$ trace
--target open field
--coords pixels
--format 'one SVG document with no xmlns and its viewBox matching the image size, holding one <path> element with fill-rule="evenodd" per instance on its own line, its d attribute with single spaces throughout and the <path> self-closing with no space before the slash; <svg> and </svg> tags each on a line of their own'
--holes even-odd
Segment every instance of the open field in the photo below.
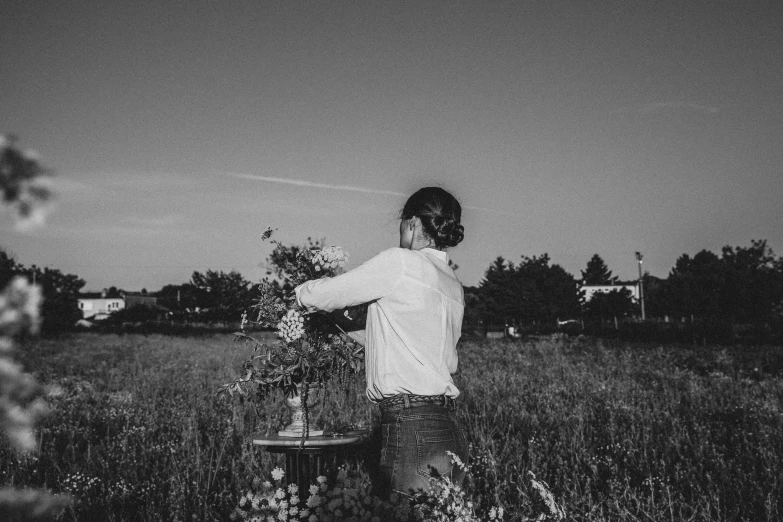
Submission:
<svg viewBox="0 0 783 522">
<path fill-rule="evenodd" d="M 599 341 L 549 338 L 523 342 L 469 341 L 461 345 L 461 369 L 455 380 L 464 393 L 459 411 L 472 443 L 489 449 L 497 464 L 496 492 L 514 520 L 515 507 L 527 501 L 529 491 L 521 478 L 530 469 L 547 482 L 571 520 L 727 520 L 770 521 L 783 519 L 783 347 L 730 348 L 610 345 Z M 63 520 L 225 520 L 256 474 L 267 474 L 276 460 L 248 443 L 250 433 L 277 431 L 287 415 L 281 400 L 257 407 L 213 395 L 219 384 L 230 381 L 249 349 L 226 336 L 186 337 L 81 334 L 29 342 L 20 348 L 19 359 L 44 383 L 60 386 L 62 393 L 52 399 L 52 412 L 40 428 L 40 452 L 34 456 L 15 456 L 0 442 L 0 485 L 43 487 L 56 491 L 72 491 L 75 501 Z M 347 396 L 333 393 L 320 416 L 319 423 L 333 428 L 350 423 L 373 425 L 375 413 L 359 388 Z"/>
</svg>

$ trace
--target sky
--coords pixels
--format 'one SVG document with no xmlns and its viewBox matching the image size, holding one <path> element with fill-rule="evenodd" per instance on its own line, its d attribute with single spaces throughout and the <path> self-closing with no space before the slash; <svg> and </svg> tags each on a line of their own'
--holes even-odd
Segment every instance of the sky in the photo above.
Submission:
<svg viewBox="0 0 783 522">
<path fill-rule="evenodd" d="M 465 241 L 449 252 L 465 285 L 477 285 L 497 255 L 513 261 L 543 253 L 577 277 L 595 252 L 620 279 L 637 278 L 636 250 L 643 253 L 643 270 L 665 278 L 679 256 L 765 238 L 778 255 L 783 252 L 783 4 L 778 1 L 729 0 L 464 1 L 118 1 L 6 0 L 0 4 L 0 132 L 16 134 L 20 148 L 33 148 L 52 173 L 55 196 L 44 227 L 21 233 L 8 210 L 0 214 L 0 247 L 22 264 L 54 267 L 85 279 L 87 291 L 113 286 L 135 291 L 188 282 L 193 271 L 238 270 L 250 281 L 261 279 L 270 247 L 260 235 L 270 225 L 284 244 L 303 244 L 312 236 L 350 252 L 349 268 L 398 243 L 398 214 L 407 196 L 423 186 L 441 185 L 462 201 Z"/>
</svg>

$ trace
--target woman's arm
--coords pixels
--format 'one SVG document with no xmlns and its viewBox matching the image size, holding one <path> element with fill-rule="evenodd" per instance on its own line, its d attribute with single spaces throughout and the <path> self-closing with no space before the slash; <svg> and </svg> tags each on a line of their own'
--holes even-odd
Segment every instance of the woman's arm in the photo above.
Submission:
<svg viewBox="0 0 783 522">
<path fill-rule="evenodd" d="M 296 297 L 299 304 L 310 310 L 316 310 L 328 312 L 373 301 L 390 294 L 401 278 L 404 272 L 404 251 L 399 248 L 392 248 L 378 254 L 358 267 L 336 277 L 313 280 L 306 282 L 295 289 Z"/>
</svg>

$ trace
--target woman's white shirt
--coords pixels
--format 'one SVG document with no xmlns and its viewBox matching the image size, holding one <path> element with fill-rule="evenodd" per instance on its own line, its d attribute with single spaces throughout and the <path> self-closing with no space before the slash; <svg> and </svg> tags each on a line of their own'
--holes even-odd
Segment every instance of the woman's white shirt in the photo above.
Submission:
<svg viewBox="0 0 783 522">
<path fill-rule="evenodd" d="M 367 379 L 367 396 L 375 402 L 389 396 L 404 393 L 422 395 L 446 395 L 455 399 L 460 393 L 450 376 L 457 370 L 458 359 L 456 345 L 460 337 L 464 308 L 463 287 L 448 264 L 448 253 L 429 248 L 418 250 L 391 248 L 380 253 L 356 268 L 333 278 L 308 281 L 295 289 L 298 302 L 308 309 L 331 311 L 370 302 L 366 325 L 365 363 Z"/>
</svg>

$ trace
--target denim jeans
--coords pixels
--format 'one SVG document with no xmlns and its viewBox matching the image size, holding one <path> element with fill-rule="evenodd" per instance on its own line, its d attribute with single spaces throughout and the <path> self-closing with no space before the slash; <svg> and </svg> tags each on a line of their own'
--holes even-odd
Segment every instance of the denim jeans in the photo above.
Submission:
<svg viewBox="0 0 783 522">
<path fill-rule="evenodd" d="M 402 405 L 381 411 L 381 453 L 379 469 L 380 495 L 387 495 L 393 491 L 409 495 L 418 490 L 428 491 L 431 486 L 431 478 L 437 476 L 448 477 L 459 485 L 464 477 L 464 472 L 452 462 L 452 457 L 445 452 L 450 451 L 459 457 L 463 462 L 467 462 L 468 450 L 466 439 L 455 418 L 454 406 L 446 406 L 439 404 L 412 404 L 407 407 Z"/>
</svg>

